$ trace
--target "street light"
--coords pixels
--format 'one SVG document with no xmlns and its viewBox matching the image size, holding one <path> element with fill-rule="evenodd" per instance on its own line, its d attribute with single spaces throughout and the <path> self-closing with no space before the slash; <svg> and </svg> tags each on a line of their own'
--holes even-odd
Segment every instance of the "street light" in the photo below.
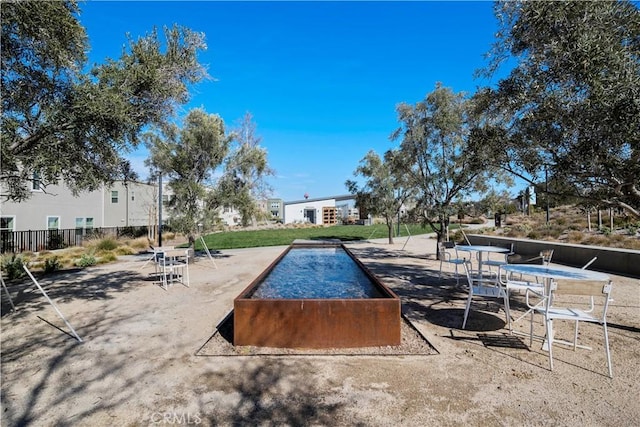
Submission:
<svg viewBox="0 0 640 427">
<path fill-rule="evenodd" d="M 550 219 L 549 204 L 548 181 L 548 169 L 547 164 L 544 165 L 545 169 L 545 186 L 546 216 L 546 221 L 547 227 Z"/>
<path fill-rule="evenodd" d="M 162 174 L 161 171 L 158 175 L 158 246 L 162 247 Z"/>
</svg>

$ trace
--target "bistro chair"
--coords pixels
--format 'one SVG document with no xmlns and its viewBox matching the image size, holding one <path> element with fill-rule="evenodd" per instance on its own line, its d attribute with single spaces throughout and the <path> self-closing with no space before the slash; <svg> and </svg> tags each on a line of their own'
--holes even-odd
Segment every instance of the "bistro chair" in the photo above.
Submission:
<svg viewBox="0 0 640 427">
<path fill-rule="evenodd" d="M 499 267 L 498 276 L 501 284 L 504 288 L 506 293 L 505 303 L 508 308 L 507 312 L 511 313 L 510 297 L 514 292 L 525 293 L 529 290 L 534 291 L 540 298 L 536 306 L 540 305 L 545 301 L 544 296 L 544 283 L 537 278 L 534 280 L 524 280 L 521 274 L 518 280 L 513 279 L 513 274 L 505 273 L 501 273 L 501 267 Z M 512 324 L 518 322 L 533 311 L 533 308 L 529 307 L 526 311 L 516 319 L 512 320 L 510 315 L 508 318 L 508 328 L 511 334 L 513 330 Z"/>
<path fill-rule="evenodd" d="M 553 370 L 553 343 L 572 346 L 574 351 L 578 348 L 590 349 L 590 347 L 583 346 L 578 344 L 578 331 L 580 322 L 596 323 L 602 326 L 609 377 L 613 377 L 606 318 L 612 287 L 611 281 L 599 281 L 555 280 L 551 282 L 550 293 L 543 304 L 529 305 L 529 295 L 532 291 L 528 289 L 526 297 L 527 304 L 531 309 L 530 341 L 532 345 L 533 333 L 533 319 L 535 312 L 544 316 L 546 335 L 548 342 L 548 351 L 550 370 Z M 567 341 L 556 339 L 553 327 L 553 321 L 562 321 L 575 322 L 573 341 Z M 581 305 L 575 304 L 568 306 L 560 306 L 555 304 L 560 296 L 576 296 L 584 298 L 588 298 L 589 302 Z M 595 310 L 595 298 L 603 299 L 601 309 Z M 573 297 L 571 301 L 577 300 Z"/>
<path fill-rule="evenodd" d="M 455 267 L 456 280 L 456 284 L 459 285 L 459 275 L 458 266 L 464 264 L 465 262 L 464 258 L 460 258 L 457 251 L 455 243 L 450 241 L 448 242 L 438 242 L 438 256 L 440 260 L 440 265 L 439 278 L 442 279 L 442 271 L 443 263 L 453 264 Z"/>
<path fill-rule="evenodd" d="M 162 286 L 164 290 L 167 290 L 169 286 L 175 282 L 178 282 L 188 287 L 190 286 L 189 281 L 189 250 L 175 249 L 160 251 L 156 253 L 156 266 L 160 275 Z"/>
<path fill-rule="evenodd" d="M 506 314 L 507 322 L 509 322 L 510 316 L 508 299 L 506 290 L 495 276 L 490 277 L 482 276 L 478 277 L 470 268 L 471 263 L 467 261 L 468 262 L 463 263 L 465 269 L 468 285 L 468 295 L 463 320 L 462 329 L 465 329 L 467 320 L 472 302 L 475 297 L 501 299 L 504 305 L 504 309 Z"/>
</svg>

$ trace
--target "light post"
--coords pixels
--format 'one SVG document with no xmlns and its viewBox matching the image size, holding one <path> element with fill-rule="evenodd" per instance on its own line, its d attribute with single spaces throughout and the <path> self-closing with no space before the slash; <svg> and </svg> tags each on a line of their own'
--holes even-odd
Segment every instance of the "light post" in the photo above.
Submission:
<svg viewBox="0 0 640 427">
<path fill-rule="evenodd" d="M 162 247 L 162 174 L 161 171 L 158 175 L 158 246 Z"/>
<path fill-rule="evenodd" d="M 549 224 L 550 216 L 549 207 L 549 203 L 548 182 L 548 169 L 547 164 L 544 165 L 545 169 L 545 191 L 546 211 L 546 221 L 547 227 Z"/>
</svg>

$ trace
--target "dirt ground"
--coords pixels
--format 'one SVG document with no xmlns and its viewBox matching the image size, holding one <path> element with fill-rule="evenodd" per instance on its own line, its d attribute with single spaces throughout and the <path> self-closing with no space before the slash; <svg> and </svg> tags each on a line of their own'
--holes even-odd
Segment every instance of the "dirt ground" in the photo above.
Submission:
<svg viewBox="0 0 640 427">
<path fill-rule="evenodd" d="M 348 245 L 370 270 L 401 297 L 404 316 L 425 335 L 437 352 L 431 355 L 335 355 L 207 356 L 198 351 L 209 342 L 221 320 L 231 311 L 234 298 L 283 251 L 283 247 L 220 251 L 215 260 L 217 268 L 202 256 L 190 267 L 191 287 L 175 284 L 166 291 L 153 282 L 143 256 L 124 257 L 118 263 L 43 277 L 40 282 L 84 342 L 80 344 L 33 284 L 10 284 L 9 288 L 18 311 L 10 313 L 8 301 L 3 297 L 1 325 L 1 425 L 10 426 L 282 425 L 414 426 L 495 425 L 631 426 L 640 423 L 640 279 L 613 276 L 614 291 L 608 319 L 614 379 L 608 378 L 600 326 L 583 325 L 579 341 L 594 348 L 589 350 L 554 347 L 554 372 L 549 371 L 547 352 L 542 351 L 540 342 L 507 333 L 504 314 L 496 305 L 474 304 L 466 330 L 461 329 L 466 292 L 450 273 L 439 279 L 434 240 L 424 236 L 413 236 L 403 251 L 404 239 L 391 246 L 380 240 Z M 528 320 L 517 323 L 519 329 L 528 331 Z M 516 298 L 511 309 L 523 311 Z"/>
</svg>

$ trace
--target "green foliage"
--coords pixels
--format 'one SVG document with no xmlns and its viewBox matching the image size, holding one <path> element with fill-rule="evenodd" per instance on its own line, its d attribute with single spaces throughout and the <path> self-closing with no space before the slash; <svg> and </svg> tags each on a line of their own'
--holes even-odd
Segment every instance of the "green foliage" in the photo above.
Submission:
<svg viewBox="0 0 640 427">
<path fill-rule="evenodd" d="M 223 175 L 219 180 L 217 189 L 213 197 L 213 202 L 218 205 L 233 206 L 241 213 L 241 222 L 243 226 L 249 225 L 260 214 L 256 201 L 267 198 L 271 189 L 265 180 L 266 176 L 273 176 L 275 172 L 268 165 L 266 149 L 260 146 L 261 138 L 256 135 L 256 126 L 250 113 L 246 113 L 239 125 L 232 133 L 232 146 L 229 154 L 225 161 L 225 167 Z"/>
<path fill-rule="evenodd" d="M 23 268 L 24 263 L 23 259 L 20 255 L 12 254 L 11 257 L 2 257 L 2 272 L 8 280 L 11 280 L 23 277 L 26 274 Z"/>
<path fill-rule="evenodd" d="M 325 227 L 285 228 L 249 231 L 237 231 L 216 233 L 204 236 L 205 241 L 211 250 L 270 246 L 289 245 L 296 239 L 318 240 L 323 239 L 337 239 L 345 241 L 373 239 L 387 237 L 388 230 L 385 224 L 372 225 L 374 226 L 344 225 Z M 430 228 L 426 228 L 419 224 L 408 224 L 409 231 L 413 236 L 432 232 Z M 196 242 L 195 249 L 203 250 L 201 243 Z M 406 231 L 403 224 L 400 235 L 407 236 Z"/>
<path fill-rule="evenodd" d="M 116 249 L 119 245 L 119 244 L 115 239 L 111 238 L 105 238 L 101 240 L 100 240 L 96 246 L 96 249 L 99 250 L 104 251 L 108 251 Z"/>
<path fill-rule="evenodd" d="M 170 205 L 172 212 L 171 224 L 174 229 L 189 236 L 192 240 L 197 231 L 197 225 L 210 209 L 204 203 L 208 191 L 206 185 L 210 180 L 215 169 L 221 165 L 228 151 L 230 139 L 225 133 L 224 123 L 220 115 L 208 114 L 202 109 L 189 110 L 181 129 L 174 125 L 166 127 L 161 134 L 149 133 L 145 135 L 147 145 L 150 151 L 150 159 L 147 164 L 165 175 L 169 181 L 169 185 L 174 195 Z"/>
<path fill-rule="evenodd" d="M 97 261 L 96 257 L 92 254 L 82 254 L 81 258 L 76 261 L 76 266 L 84 268 L 91 266 L 96 265 Z"/>
<path fill-rule="evenodd" d="M 418 190 L 417 204 L 426 221 L 439 236 L 444 236 L 450 215 L 455 214 L 453 201 L 473 191 L 486 191 L 490 175 L 497 173 L 481 153 L 468 150 L 469 129 L 474 119 L 470 114 L 469 104 L 462 93 L 456 93 L 438 83 L 433 91 L 428 94 L 424 100 L 412 106 L 402 102 L 396 109 L 400 126 L 393 134 L 392 139 L 401 140 L 400 150 L 405 163 L 401 169 L 409 181 L 409 186 Z"/>
<path fill-rule="evenodd" d="M 402 153 L 396 150 L 390 150 L 385 153 L 384 159 L 380 158 L 374 151 L 369 151 L 361 161 L 354 175 L 363 177 L 365 181 L 361 188 L 355 181 L 347 180 L 345 184 L 350 192 L 356 195 L 356 203 L 360 210 L 383 217 L 387 226 L 389 243 L 393 243 L 392 226 L 402 205 L 413 192 L 408 187 L 407 175 L 405 172 L 406 160 L 402 158 Z"/>
<path fill-rule="evenodd" d="M 620 207 L 640 218 L 640 133 L 640 37 L 640 12 L 635 4 L 627 1 L 580 2 L 510 1 L 497 3 L 495 11 L 499 22 L 498 39 L 489 56 L 492 60 L 486 74 L 492 75 L 508 57 L 516 60 L 509 75 L 493 87 L 480 90 L 475 94 L 475 104 L 485 118 L 475 131 L 474 145 L 478 151 L 484 150 L 491 153 L 493 162 L 540 187 L 547 169 L 552 199 L 565 200 L 568 196 L 598 204 Z"/>
<path fill-rule="evenodd" d="M 177 26 L 164 29 L 164 41 L 155 30 L 137 40 L 128 39 L 119 59 L 110 59 L 91 68 L 86 64 L 87 34 L 77 18 L 80 13 L 76 0 L 26 2 L 16 1 L 2 2 L 2 68 L 1 179 L 7 190 L 5 195 L 14 200 L 21 200 L 30 197 L 27 185 L 36 171 L 43 185 L 57 182 L 61 177 L 73 191 L 98 189 L 102 183 L 132 175 L 130 165 L 121 155 L 136 146 L 140 131 L 151 125 L 161 126 L 173 116 L 176 106 L 187 101 L 189 86 L 207 76 L 206 71 L 197 61 L 197 53 L 205 47 L 203 35 Z"/>
<path fill-rule="evenodd" d="M 45 260 L 43 269 L 44 273 L 51 273 L 56 271 L 62 268 L 62 264 L 57 256 L 55 256 L 51 258 L 48 258 Z"/>
</svg>

